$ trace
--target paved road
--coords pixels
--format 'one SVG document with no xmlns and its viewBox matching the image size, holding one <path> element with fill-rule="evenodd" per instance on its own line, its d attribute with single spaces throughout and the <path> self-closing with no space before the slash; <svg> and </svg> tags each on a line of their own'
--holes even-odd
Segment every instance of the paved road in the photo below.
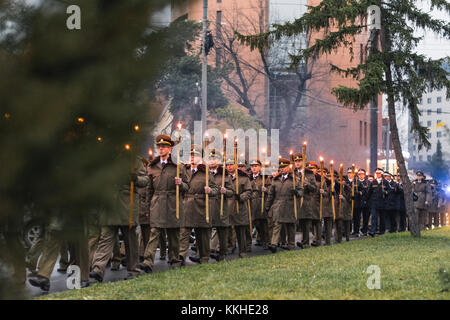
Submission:
<svg viewBox="0 0 450 320">
<path fill-rule="evenodd" d="M 30 297 L 44 295 L 50 293 L 58 292 L 68 290 L 66 283 L 67 278 L 67 274 L 59 272 L 57 270 L 59 264 L 56 262 L 50 281 L 50 291 L 47 293 L 36 287 L 31 286 L 27 279 L 26 288 L 26 295 Z M 124 280 L 127 274 L 127 270 L 122 265 L 119 271 L 111 271 L 109 267 L 106 269 L 103 282 L 112 282 Z M 169 266 L 166 260 L 159 260 L 159 248 L 155 258 L 155 264 L 153 270 L 154 273 L 168 270 Z M 247 253 L 248 257 L 260 256 L 272 253 L 268 250 L 264 250 L 261 246 L 255 246 L 255 241 L 253 241 L 252 252 Z M 230 261 L 239 258 L 238 253 L 238 249 L 236 249 L 234 253 L 226 257 L 226 261 Z M 196 263 L 192 262 L 187 257 L 186 266 L 188 267 L 197 265 Z M 300 241 L 300 234 L 296 233 L 296 241 Z M 189 249 L 188 256 L 196 254 Z M 211 258 L 209 263 L 214 263 L 217 261 Z M 350 237 L 350 240 L 362 239 L 364 238 L 354 238 Z M 332 243 L 334 243 L 334 238 L 332 238 Z M 283 251 L 279 247 L 278 251 Z M 92 278 L 91 283 L 95 282 Z M 309 238 L 312 239 L 312 233 Z M 294 250 L 300 250 L 298 247 Z"/>
</svg>

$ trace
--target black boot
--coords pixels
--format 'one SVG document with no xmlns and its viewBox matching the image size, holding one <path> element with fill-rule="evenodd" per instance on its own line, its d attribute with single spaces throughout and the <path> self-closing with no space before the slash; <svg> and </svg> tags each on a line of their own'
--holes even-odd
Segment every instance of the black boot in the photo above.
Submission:
<svg viewBox="0 0 450 320">
<path fill-rule="evenodd" d="M 29 279 L 29 283 L 33 286 L 38 287 L 42 290 L 45 291 L 49 291 L 50 285 L 50 280 L 44 277 L 38 276 L 35 278 L 31 278 Z"/>
</svg>

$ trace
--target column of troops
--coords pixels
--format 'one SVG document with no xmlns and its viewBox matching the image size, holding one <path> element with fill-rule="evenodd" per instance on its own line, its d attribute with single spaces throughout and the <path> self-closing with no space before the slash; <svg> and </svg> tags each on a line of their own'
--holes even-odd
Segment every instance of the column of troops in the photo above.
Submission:
<svg viewBox="0 0 450 320">
<path fill-rule="evenodd" d="M 87 286 L 90 278 L 102 282 L 106 268 L 109 262 L 112 270 L 118 270 L 121 263 L 126 266 L 129 278 L 153 271 L 157 251 L 159 246 L 161 260 L 167 260 L 172 269 L 185 265 L 186 259 L 199 263 L 207 263 L 211 258 L 221 262 L 237 249 L 240 258 L 244 258 L 252 249 L 255 228 L 257 233 L 255 245 L 275 253 L 279 249 L 290 250 L 331 244 L 333 229 L 335 242 L 349 241 L 350 237 L 371 236 L 388 232 L 401 232 L 408 229 L 403 188 L 400 178 L 378 168 L 373 176 L 367 175 L 364 169 L 348 168 L 346 175 L 333 169 L 312 161 L 304 161 L 304 153 L 292 153 L 289 158 L 279 157 L 278 170 L 270 175 L 265 174 L 266 166 L 258 159 L 251 159 L 248 167 L 242 158 L 223 159 L 221 153 L 213 151 L 205 157 L 207 161 L 203 163 L 203 146 L 191 145 L 191 163 L 177 166 L 171 155 L 174 142 L 169 135 L 159 135 L 156 139 L 159 156 L 153 159 L 142 159 L 136 162 L 135 173 L 129 175 L 117 196 L 117 211 L 99 213 L 98 221 L 90 223 L 86 251 L 73 254 L 82 268 L 81 277 L 83 286 Z M 414 192 L 414 206 L 418 213 L 420 229 L 445 226 L 449 203 L 441 186 L 434 180 L 426 181 L 423 173 L 419 171 L 413 184 Z M 49 279 L 62 245 L 59 241 L 46 241 L 54 245 L 47 245 L 37 267 L 35 261 L 28 265 L 33 271 L 29 283 L 49 291 Z M 118 242 L 119 229 L 123 237 L 125 262 L 121 257 Z M 134 200 L 130 214 L 130 180 L 134 186 Z M 188 257 L 189 248 L 194 238 L 196 244 L 190 248 L 197 254 Z M 296 231 L 301 233 L 300 241 L 296 241 Z"/>
</svg>

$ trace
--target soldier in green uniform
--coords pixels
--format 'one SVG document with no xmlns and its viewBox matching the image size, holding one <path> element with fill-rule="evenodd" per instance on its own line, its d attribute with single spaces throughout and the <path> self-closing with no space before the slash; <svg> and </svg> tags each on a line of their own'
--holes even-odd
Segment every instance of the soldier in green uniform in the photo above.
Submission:
<svg viewBox="0 0 450 320">
<path fill-rule="evenodd" d="M 211 210 L 210 211 L 212 227 L 216 229 L 216 236 L 218 240 L 218 253 L 211 254 L 211 257 L 219 261 L 224 261 L 227 253 L 230 222 L 228 207 L 228 199 L 234 199 L 234 194 L 231 176 L 224 167 L 219 165 L 221 159 L 220 155 L 214 152 L 209 155 L 209 164 L 210 174 L 216 184 L 220 189 L 220 194 L 212 196 L 209 198 Z M 224 194 L 222 214 L 220 211 L 221 194 Z M 222 189 L 222 179 L 224 179 L 224 186 Z M 225 175 L 223 178 L 223 173 L 225 170 Z"/>
<path fill-rule="evenodd" d="M 227 160 L 227 170 L 230 174 L 232 178 L 232 183 L 235 189 L 234 198 L 233 200 L 228 202 L 231 223 L 234 227 L 239 248 L 239 257 L 243 258 L 246 257 L 247 248 L 247 242 L 246 229 L 249 229 L 249 211 L 248 202 L 251 198 L 252 193 L 251 184 L 247 174 L 241 170 L 237 170 L 238 177 L 236 177 L 236 167 L 233 160 L 233 162 Z M 238 194 L 236 191 L 236 178 L 238 179 Z"/>
<path fill-rule="evenodd" d="M 89 276 L 102 283 L 107 263 L 113 253 L 114 244 L 117 240 L 119 230 L 122 232 L 125 244 L 126 260 L 126 265 L 128 273 L 127 278 L 131 278 L 140 274 L 138 267 L 138 242 L 136 228 L 138 224 L 139 206 L 139 195 L 137 190 L 146 186 L 149 181 L 146 171 L 140 159 L 135 161 L 133 172 L 129 174 L 129 177 L 124 177 L 123 182 L 115 196 L 115 212 L 104 212 L 100 217 L 101 233 L 97 248 L 93 258 L 92 266 L 92 270 Z M 130 195 L 131 189 L 130 182 L 134 181 L 132 215 L 131 219 L 132 224 L 130 229 Z"/>
<path fill-rule="evenodd" d="M 196 239 L 197 249 L 199 256 L 189 256 L 190 260 L 199 263 L 208 263 L 210 256 L 211 220 L 211 211 L 210 200 L 208 197 L 208 219 L 206 219 L 206 194 L 213 196 L 217 196 L 219 192 L 218 187 L 215 183 L 213 176 L 208 174 L 208 186 L 206 186 L 206 166 L 202 163 L 202 148 L 194 144 L 191 148 L 191 161 L 190 166 L 187 170 L 187 176 L 189 184 L 189 188 L 184 196 L 183 204 L 184 212 L 180 234 L 180 254 L 185 260 L 187 249 L 189 246 L 189 239 L 192 228 L 194 230 Z"/>
<path fill-rule="evenodd" d="M 252 173 L 250 176 L 250 180 L 252 184 L 252 191 L 253 191 L 251 204 L 251 208 L 253 223 L 257 231 L 262 243 L 264 249 L 267 249 L 270 242 L 268 228 L 267 217 L 267 213 L 265 210 L 265 205 L 262 205 L 262 195 L 264 192 L 264 203 L 266 203 L 268 198 L 268 191 L 270 187 L 270 177 L 266 175 L 264 177 L 264 187 L 262 184 L 263 180 L 261 170 L 261 163 L 259 159 L 254 159 L 250 162 Z"/>
<path fill-rule="evenodd" d="M 274 227 L 271 242 L 270 249 L 274 254 L 277 249 L 277 245 L 280 241 L 280 236 L 282 225 L 286 226 L 288 241 L 287 249 L 292 250 L 295 248 L 295 229 L 296 219 L 294 206 L 297 206 L 297 211 L 298 213 L 299 200 L 303 190 L 300 185 L 300 180 L 293 174 L 289 159 L 279 158 L 279 164 L 282 173 L 274 178 L 270 187 L 266 207 L 266 211 L 272 208 Z M 293 185 L 293 179 L 296 179 L 295 189 Z M 297 203 L 294 203 L 294 196 L 297 196 Z"/>
<path fill-rule="evenodd" d="M 323 205 L 322 214 L 323 222 L 325 237 L 325 245 L 331 245 L 332 226 L 333 218 L 332 207 L 331 200 L 332 202 L 331 187 L 331 178 L 328 174 L 328 170 L 325 166 L 323 172 L 325 180 L 324 183 L 324 188 L 323 201 L 322 199 Z"/>
<path fill-rule="evenodd" d="M 345 176 L 341 181 L 338 176 L 335 186 L 336 198 L 335 196 L 336 202 L 335 206 L 337 214 L 336 216 L 335 223 L 336 242 L 339 243 L 342 241 L 342 237 L 343 231 L 347 242 L 349 239 L 351 224 L 351 187 L 346 183 Z M 339 193 L 342 187 L 342 194 Z M 337 172 L 334 173 L 337 174 Z"/>
<path fill-rule="evenodd" d="M 182 260 L 179 254 L 180 246 L 179 242 L 180 232 L 180 225 L 183 214 L 183 201 L 181 195 L 189 189 L 189 185 L 186 173 L 186 168 L 180 164 L 180 178 L 177 178 L 177 164 L 172 160 L 171 153 L 174 143 L 169 135 L 159 135 L 156 139 L 159 155 L 150 163 L 148 171 L 149 175 L 150 226 L 151 226 L 149 241 L 146 246 L 144 254 L 144 262 L 140 264 L 140 268 L 147 273 L 151 273 L 154 263 L 155 255 L 160 239 L 161 229 L 166 229 L 168 240 L 168 255 L 169 263 L 173 269 L 181 266 Z M 176 216 L 176 185 L 179 185 L 180 194 L 179 203 L 179 217 Z"/>
<path fill-rule="evenodd" d="M 253 241 L 252 236 L 253 230 L 250 230 L 250 227 L 245 230 L 246 239 L 247 251 L 247 252 L 251 252 L 252 250 L 252 243 Z M 247 163 L 245 159 L 241 157 L 238 160 L 238 170 L 246 174 L 249 179 L 250 179 L 250 175 L 247 169 Z M 253 213 L 251 210 L 251 199 L 249 199 L 246 204 L 248 212 L 249 212 L 249 220 L 251 215 L 252 218 L 253 217 Z M 251 195 L 252 197 L 253 195 L 253 191 Z M 252 224 L 252 228 L 254 227 Z"/>
<path fill-rule="evenodd" d="M 314 165 L 314 163 L 309 162 L 305 168 L 305 172 L 303 198 L 303 203 L 300 209 L 299 214 L 300 223 L 302 234 L 302 243 L 298 242 L 297 245 L 302 248 L 310 248 L 310 240 L 309 235 L 311 228 L 313 216 L 315 196 L 319 191 L 317 187 L 316 180 L 314 173 L 312 170 L 313 167 L 317 168 L 317 164 Z M 299 173 L 300 179 L 301 181 L 301 173 Z M 310 163 L 312 166 L 309 166 Z"/>
<path fill-rule="evenodd" d="M 313 240 L 311 244 L 313 246 L 320 246 L 321 244 L 322 227 L 322 223 L 320 211 L 320 197 L 322 194 L 323 200 L 322 198 L 323 203 L 327 201 L 328 195 L 328 191 L 327 186 L 324 182 L 323 188 L 321 190 L 321 175 L 318 164 L 313 161 L 308 162 L 308 166 L 313 172 L 315 176 L 315 181 L 318 191 L 314 195 L 313 205 L 312 218 Z M 323 214 L 323 208 L 322 210 L 322 216 Z"/>
<path fill-rule="evenodd" d="M 417 195 L 418 199 L 414 203 L 414 208 L 416 212 L 419 219 L 419 226 L 420 230 L 424 230 L 427 223 L 428 213 L 428 209 L 431 202 L 431 190 L 429 185 L 425 179 L 425 175 L 420 170 L 416 172 L 417 179 L 413 181 L 413 192 Z"/>
<path fill-rule="evenodd" d="M 66 215 L 63 209 L 59 208 L 54 210 L 50 216 L 49 223 L 45 228 L 46 232 L 43 247 L 43 251 L 37 268 L 38 270 L 36 277 L 31 277 L 28 282 L 33 286 L 41 288 L 44 291 L 49 291 L 50 287 L 50 277 L 62 248 L 66 242 L 73 246 L 73 264 L 80 266 L 80 273 L 81 287 L 85 287 L 89 285 L 89 263 L 88 258 L 86 226 L 84 222 L 84 217 L 76 216 Z"/>
</svg>

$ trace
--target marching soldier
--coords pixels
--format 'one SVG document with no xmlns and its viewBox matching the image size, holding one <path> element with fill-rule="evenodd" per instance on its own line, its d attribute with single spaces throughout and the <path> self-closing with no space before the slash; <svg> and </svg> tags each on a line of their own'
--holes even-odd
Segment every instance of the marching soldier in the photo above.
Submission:
<svg viewBox="0 0 450 320">
<path fill-rule="evenodd" d="M 249 178 L 250 180 L 250 176 L 251 168 L 250 171 L 247 168 L 246 160 L 242 158 L 238 158 L 238 170 L 246 174 Z M 247 252 L 251 252 L 252 250 L 252 236 L 253 230 L 250 230 L 250 226 L 249 228 L 245 229 Z M 246 205 L 248 209 L 249 213 L 249 220 L 251 215 L 253 221 L 253 217 L 251 209 L 251 199 L 248 199 Z M 253 191 L 251 195 L 252 197 L 253 195 Z M 253 229 L 253 224 L 252 227 Z"/>
<path fill-rule="evenodd" d="M 314 207 L 314 198 L 317 192 L 319 192 L 317 188 L 316 179 L 314 173 L 312 169 L 314 165 L 312 167 L 308 165 L 305 169 L 304 188 L 302 196 L 303 198 L 303 202 L 302 206 L 299 211 L 300 224 L 302 235 L 302 242 L 297 242 L 297 246 L 304 248 L 309 248 L 310 246 L 309 234 L 311 229 Z M 299 157 L 294 155 L 294 159 Z M 307 163 L 310 164 L 310 162 Z"/>
<path fill-rule="evenodd" d="M 416 172 L 417 179 L 413 181 L 413 192 L 418 196 L 417 201 L 414 202 L 414 208 L 419 219 L 419 224 L 420 230 L 424 230 L 427 222 L 429 204 L 431 203 L 431 192 L 430 187 L 426 181 L 425 176 L 421 170 Z"/>
<path fill-rule="evenodd" d="M 369 186 L 369 182 L 366 176 L 366 171 L 363 169 L 359 169 L 358 173 L 357 184 L 357 192 L 355 192 L 355 206 L 353 224 L 354 235 L 358 237 L 360 230 L 363 236 L 367 236 L 368 224 L 370 213 L 367 203 L 367 195 Z M 360 228 L 361 216 L 363 223 L 362 228 Z"/>
<path fill-rule="evenodd" d="M 332 207 L 331 200 L 332 202 L 331 189 L 331 179 L 328 174 L 327 176 L 328 170 L 325 166 L 323 172 L 325 180 L 324 189 L 325 191 L 323 199 L 323 204 L 322 215 L 324 227 L 325 241 L 326 246 L 331 244 L 332 226 L 332 222 L 333 216 Z"/>
<path fill-rule="evenodd" d="M 398 232 L 402 232 L 406 230 L 406 208 L 404 194 L 403 185 L 402 185 L 400 176 L 396 175 L 395 179 L 397 183 L 397 189 L 395 190 L 397 206 L 397 210 L 399 214 L 399 221 Z"/>
<path fill-rule="evenodd" d="M 102 283 L 107 264 L 113 252 L 114 243 L 118 236 L 119 228 L 124 236 L 126 256 L 126 265 L 128 272 L 128 278 L 136 276 L 140 274 L 138 267 L 138 241 L 136 231 L 136 227 L 138 222 L 139 206 L 139 199 L 137 191 L 138 188 L 144 188 L 148 183 L 148 176 L 142 163 L 139 159 L 135 164 L 133 172 L 125 179 L 120 189 L 115 196 L 116 203 L 115 207 L 116 211 L 112 213 L 110 212 L 104 212 L 100 217 L 101 232 L 96 251 L 93 258 L 92 266 L 92 270 L 89 276 Z M 132 223 L 131 229 L 129 226 L 130 212 L 130 181 L 133 181 L 136 187 L 133 192 L 134 196 L 133 200 Z"/>
<path fill-rule="evenodd" d="M 296 220 L 294 210 L 294 195 L 299 199 L 302 194 L 302 190 L 300 185 L 300 181 L 296 176 L 296 189 L 293 188 L 293 174 L 290 165 L 290 159 L 280 158 L 279 163 L 281 170 L 281 174 L 274 178 L 270 188 L 266 207 L 266 211 L 272 208 L 272 212 L 274 224 L 273 234 L 269 248 L 274 253 L 276 252 L 278 244 L 280 240 L 280 234 L 282 226 L 286 225 L 288 240 L 288 244 L 287 248 L 292 251 L 295 247 L 295 226 Z M 298 208 L 298 203 L 296 204 Z"/>
<path fill-rule="evenodd" d="M 264 176 L 264 186 L 262 185 L 263 181 L 261 170 L 261 163 L 259 159 L 253 159 L 250 164 L 252 172 L 250 176 L 250 180 L 252 184 L 253 196 L 252 194 L 251 208 L 253 223 L 254 227 L 255 226 L 262 243 L 264 249 L 267 249 L 270 243 L 267 218 L 267 213 L 265 209 L 265 205 L 262 207 L 262 195 L 264 192 L 264 203 L 266 203 L 268 198 L 268 191 L 270 187 L 270 181 L 269 176 Z"/>
<path fill-rule="evenodd" d="M 182 199 L 179 199 L 179 217 L 176 216 L 176 185 L 179 185 L 180 194 L 186 192 L 189 188 L 185 167 L 180 165 L 180 178 L 177 178 L 177 164 L 173 162 L 171 155 L 172 148 L 174 143 L 169 135 L 158 135 L 156 140 L 159 156 L 154 159 L 150 164 L 148 172 L 149 174 L 150 228 L 151 226 L 149 242 L 147 243 L 144 255 L 144 262 L 140 264 L 140 268 L 147 273 L 152 272 L 156 252 L 160 238 L 161 229 L 166 229 L 168 240 L 169 253 L 168 254 L 169 263 L 172 268 L 180 267 L 182 261 L 179 255 L 179 248 L 180 224 L 183 214 Z"/>
<path fill-rule="evenodd" d="M 247 247 L 247 242 L 246 229 L 249 229 L 249 211 L 248 202 L 251 198 L 252 193 L 251 184 L 247 174 L 240 170 L 236 170 L 236 166 L 233 160 L 227 162 L 227 170 L 230 174 L 232 178 L 232 183 L 235 189 L 236 183 L 236 179 L 238 179 L 238 194 L 235 190 L 233 201 L 228 201 L 231 223 L 234 227 L 239 248 L 239 257 L 242 258 L 246 257 Z M 236 178 L 236 171 L 238 175 Z"/>
<path fill-rule="evenodd" d="M 218 261 L 224 261 L 227 253 L 230 222 L 228 207 L 228 199 L 234 200 L 234 191 L 231 176 L 223 166 L 219 166 L 220 160 L 220 155 L 213 153 L 209 155 L 209 164 L 210 174 L 214 180 L 215 184 L 220 187 L 220 194 L 214 196 L 210 196 L 210 204 L 211 208 L 210 212 L 211 218 L 211 224 L 216 230 L 219 246 L 218 254 L 213 254 L 210 256 Z M 222 213 L 220 210 L 221 197 L 222 193 L 224 196 Z M 224 179 L 224 186 L 222 189 L 222 179 Z M 225 171 L 225 175 L 223 178 L 223 171 Z"/>
<path fill-rule="evenodd" d="M 438 204 L 439 218 L 440 226 L 442 227 L 446 226 L 446 214 L 448 211 L 449 205 L 449 201 L 447 198 L 445 190 L 447 188 L 446 184 L 442 189 L 439 183 L 438 187 L 439 195 L 439 206 Z"/>
<path fill-rule="evenodd" d="M 189 189 L 184 194 L 183 206 L 184 212 L 180 234 L 180 250 L 179 255 L 185 260 L 187 252 L 189 248 L 189 239 L 192 229 L 194 229 L 196 241 L 198 256 L 189 256 L 190 260 L 197 263 L 208 263 L 210 256 L 211 220 L 208 212 L 208 219 L 206 219 L 206 194 L 213 196 L 218 195 L 218 190 L 213 177 L 208 174 L 208 187 L 206 184 L 206 166 L 202 163 L 202 147 L 194 145 L 191 148 L 191 161 L 190 166 L 187 170 L 187 177 L 189 185 Z M 211 209 L 208 202 L 208 210 Z"/>
<path fill-rule="evenodd" d="M 320 215 L 320 196 L 322 195 L 323 199 L 321 200 L 325 203 L 328 199 L 328 191 L 327 186 L 325 183 L 322 190 L 320 187 L 321 183 L 321 174 L 326 174 L 320 172 L 319 168 L 317 163 L 313 161 L 308 162 L 308 166 L 313 172 L 315 176 L 315 180 L 316 186 L 318 191 L 314 195 L 312 217 L 311 221 L 313 230 L 313 240 L 311 244 L 313 246 L 320 246 L 321 244 L 322 227 L 322 223 Z"/>
<path fill-rule="evenodd" d="M 346 181 L 345 176 L 341 181 L 336 171 L 335 173 L 338 178 L 335 187 L 336 197 L 335 195 L 336 203 L 335 205 L 337 213 L 335 221 L 336 242 L 339 243 L 342 241 L 342 235 L 344 234 L 346 241 L 349 241 L 350 230 L 351 226 L 351 187 Z M 342 196 L 340 193 L 342 187 Z"/>
<path fill-rule="evenodd" d="M 380 233 L 384 233 L 384 220 L 383 218 L 384 202 L 387 195 L 390 187 L 386 180 L 382 176 L 384 172 L 382 168 L 377 168 L 375 172 L 375 176 L 374 180 L 370 183 L 368 193 L 368 200 L 370 209 L 371 219 L 371 224 L 369 234 L 372 237 L 374 237 L 376 233 L 378 224 L 378 218 L 381 217 L 380 226 Z"/>
<path fill-rule="evenodd" d="M 437 187 L 437 181 L 433 178 L 430 182 L 431 200 L 429 208 L 429 216 L 428 225 L 431 230 L 431 228 L 433 224 L 436 229 L 439 225 L 439 215 L 438 211 L 439 199 L 439 193 Z"/>
<path fill-rule="evenodd" d="M 397 193 L 399 192 L 398 183 L 393 180 L 393 176 L 388 172 L 384 172 L 384 177 L 388 183 L 390 187 L 388 190 L 388 193 L 385 199 L 385 205 L 384 210 L 386 219 L 389 219 L 390 225 L 389 232 L 392 233 L 397 232 L 398 227 L 399 223 L 399 214 L 397 208 L 398 208 L 397 201 Z"/>
</svg>

